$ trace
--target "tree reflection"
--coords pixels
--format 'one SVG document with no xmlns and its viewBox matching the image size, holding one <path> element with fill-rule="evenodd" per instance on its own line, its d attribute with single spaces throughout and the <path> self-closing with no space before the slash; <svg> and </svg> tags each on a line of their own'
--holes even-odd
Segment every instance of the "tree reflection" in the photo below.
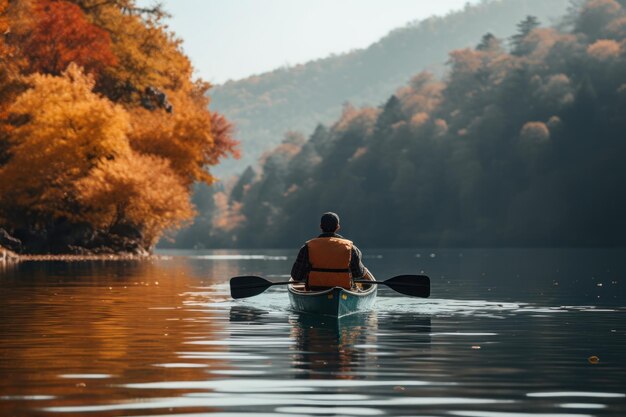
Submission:
<svg viewBox="0 0 626 417">
<path fill-rule="evenodd" d="M 0 311 L 7 320 L 0 320 L 0 344 L 5 362 L 0 368 L 0 392 L 6 395 L 21 396 L 46 395 L 55 398 L 45 402 L 46 407 L 85 404 L 95 405 L 124 400 L 138 394 L 125 388 L 123 384 L 173 380 L 201 380 L 207 378 L 205 367 L 223 367 L 222 360 L 206 356 L 199 359 L 187 358 L 181 363 L 180 352 L 210 350 L 210 346 L 195 345 L 190 350 L 189 339 L 198 333 L 210 340 L 223 327 L 212 311 L 188 307 L 187 291 L 198 283 L 201 278 L 190 271 L 186 263 L 175 261 L 147 262 L 123 262 L 25 263 L 18 265 L 2 277 L 4 287 L 0 297 Z M 19 403 L 1 402 L 0 415 L 11 415 Z M 157 390 L 142 390 L 142 397 L 156 397 L 163 394 Z"/>
</svg>

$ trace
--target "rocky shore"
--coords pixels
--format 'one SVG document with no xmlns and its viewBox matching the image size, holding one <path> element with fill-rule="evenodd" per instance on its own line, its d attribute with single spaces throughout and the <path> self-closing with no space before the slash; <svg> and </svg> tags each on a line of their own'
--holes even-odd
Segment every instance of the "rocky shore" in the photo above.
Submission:
<svg viewBox="0 0 626 417">
<path fill-rule="evenodd" d="M 61 261 L 66 262 L 89 261 L 106 261 L 129 260 L 143 260 L 160 258 L 156 255 L 146 255 L 124 254 L 99 254 L 85 255 L 63 254 L 40 254 L 36 255 L 18 255 L 18 262 L 29 261 Z"/>
<path fill-rule="evenodd" d="M 105 233 L 85 227 L 76 227 L 68 230 L 63 229 L 63 233 L 53 233 L 49 231 L 37 234 L 31 231 L 20 231 L 19 238 L 0 227 L 0 263 L 4 264 L 27 261 L 61 261 L 66 262 L 89 261 L 140 260 L 155 258 L 146 247 L 141 234 L 129 228 L 116 230 L 117 233 Z"/>
<path fill-rule="evenodd" d="M 20 256 L 11 251 L 0 246 L 0 264 L 11 263 L 19 261 Z"/>
</svg>

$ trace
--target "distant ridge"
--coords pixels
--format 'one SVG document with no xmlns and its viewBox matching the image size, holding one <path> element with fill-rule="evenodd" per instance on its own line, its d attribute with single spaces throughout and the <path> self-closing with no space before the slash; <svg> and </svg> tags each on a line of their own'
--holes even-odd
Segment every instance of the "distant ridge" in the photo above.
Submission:
<svg viewBox="0 0 626 417">
<path fill-rule="evenodd" d="M 476 5 L 471 5 L 442 17 L 432 17 L 394 30 L 380 40 L 367 48 L 329 57 L 219 85 L 211 91 L 212 109 L 221 112 L 236 125 L 237 137 L 242 143 L 243 156 L 241 160 L 224 162 L 211 170 L 218 176 L 224 178 L 240 173 L 249 165 L 255 165 L 261 154 L 279 144 L 287 131 L 311 132 L 318 123 L 329 123 L 338 118 L 344 103 L 349 102 L 355 106 L 380 104 L 388 98 L 399 85 L 405 84 L 410 77 L 423 70 L 429 70 L 440 76 L 444 72 L 448 54 L 451 50 L 474 45 L 483 34 L 490 32 L 500 38 L 507 38 L 515 32 L 515 25 L 527 15 L 537 16 L 544 24 L 549 24 L 558 16 L 563 15 L 569 4 L 568 0 L 486 0 Z"/>
</svg>

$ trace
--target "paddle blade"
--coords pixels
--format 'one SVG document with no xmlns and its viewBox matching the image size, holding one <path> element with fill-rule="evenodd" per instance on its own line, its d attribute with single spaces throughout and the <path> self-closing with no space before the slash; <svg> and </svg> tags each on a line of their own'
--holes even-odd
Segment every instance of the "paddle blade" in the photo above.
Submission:
<svg viewBox="0 0 626 417">
<path fill-rule="evenodd" d="M 255 276 L 237 276 L 230 279 L 230 289 L 232 298 L 237 299 L 251 297 L 260 294 L 272 285 L 271 282 L 261 277 Z"/>
<path fill-rule="evenodd" d="M 427 298 L 430 294 L 430 280 L 428 276 L 422 275 L 399 275 L 381 282 L 397 292 L 411 296 Z"/>
</svg>

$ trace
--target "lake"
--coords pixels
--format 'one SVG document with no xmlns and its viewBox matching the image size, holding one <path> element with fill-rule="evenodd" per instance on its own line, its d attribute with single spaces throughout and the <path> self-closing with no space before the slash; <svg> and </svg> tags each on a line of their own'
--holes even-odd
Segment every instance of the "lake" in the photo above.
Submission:
<svg viewBox="0 0 626 417">
<path fill-rule="evenodd" d="M 29 262 L 0 268 L 0 416 L 232 416 L 252 414 L 259 416 L 374 416 L 549 417 L 626 416 L 626 251 L 622 249 L 440 249 L 364 250 L 364 262 L 379 280 L 405 273 L 430 275 L 433 294 L 427 299 L 408 298 L 381 287 L 374 312 L 333 320 L 322 320 L 290 311 L 286 290 L 277 286 L 257 297 L 235 301 L 229 297 L 228 277 L 245 274 L 261 275 L 277 281 L 286 279 L 298 248 L 291 250 L 219 251 L 170 251 L 161 259 L 143 261 L 79 262 Z"/>
</svg>

